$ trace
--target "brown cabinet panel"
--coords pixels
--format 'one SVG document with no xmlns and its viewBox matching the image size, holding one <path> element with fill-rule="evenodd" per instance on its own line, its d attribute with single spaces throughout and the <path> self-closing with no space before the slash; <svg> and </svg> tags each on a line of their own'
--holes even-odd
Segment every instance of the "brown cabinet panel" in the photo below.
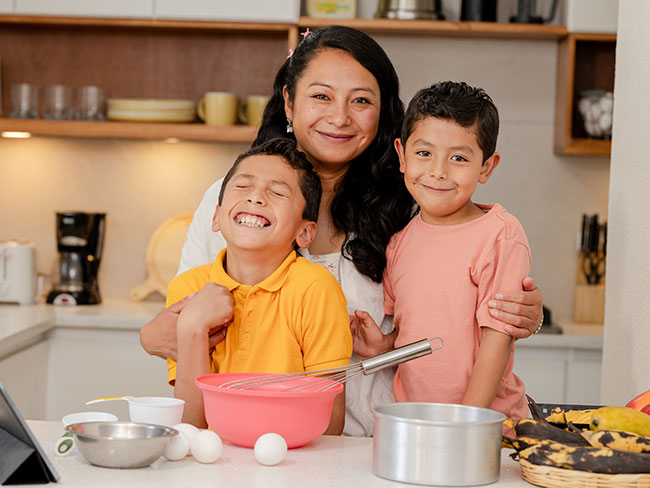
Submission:
<svg viewBox="0 0 650 488">
<path fill-rule="evenodd" d="M 566 38 L 560 41 L 558 55 L 555 140 L 555 152 L 559 154 L 576 155 L 609 155 L 611 151 L 611 141 L 587 136 L 582 118 L 578 110 L 578 100 L 581 92 L 592 90 L 604 90 L 613 92 L 616 42 L 616 34 L 596 34 L 570 33 Z"/>
</svg>

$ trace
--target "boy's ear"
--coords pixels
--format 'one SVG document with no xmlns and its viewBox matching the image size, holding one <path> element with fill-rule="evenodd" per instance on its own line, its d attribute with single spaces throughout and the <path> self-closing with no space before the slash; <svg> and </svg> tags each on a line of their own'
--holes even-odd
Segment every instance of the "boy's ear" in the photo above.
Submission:
<svg viewBox="0 0 650 488">
<path fill-rule="evenodd" d="M 286 117 L 288 120 L 292 120 L 292 108 L 290 102 L 288 90 L 286 85 L 285 85 L 282 90 L 284 101 L 284 108 Z"/>
<path fill-rule="evenodd" d="M 215 232 L 219 232 L 220 228 L 219 223 L 218 212 L 219 214 L 220 205 L 217 205 L 214 212 L 212 222 L 212 231 Z"/>
<path fill-rule="evenodd" d="M 296 238 L 296 244 L 301 248 L 307 248 L 311 243 L 315 237 L 317 226 L 316 222 L 306 220 L 300 232 Z"/>
<path fill-rule="evenodd" d="M 405 171 L 404 150 L 404 146 L 403 148 L 401 138 L 396 138 L 394 142 L 394 147 L 398 155 L 400 163 L 400 172 L 404 173 Z"/>
<path fill-rule="evenodd" d="M 483 184 L 487 182 L 491 175 L 498 165 L 500 161 L 500 154 L 497 152 L 495 152 L 483 163 L 479 177 L 478 181 Z"/>
</svg>

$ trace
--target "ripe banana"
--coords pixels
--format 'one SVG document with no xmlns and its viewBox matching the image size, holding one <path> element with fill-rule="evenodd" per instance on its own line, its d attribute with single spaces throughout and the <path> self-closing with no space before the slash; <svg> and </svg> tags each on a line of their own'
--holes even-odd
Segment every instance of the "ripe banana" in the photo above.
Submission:
<svg viewBox="0 0 650 488">
<path fill-rule="evenodd" d="M 542 465 L 568 469 L 608 474 L 631 473 L 650 473 L 650 457 L 646 454 L 619 450 L 608 448 L 601 448 L 578 446 L 570 446 L 550 441 L 546 443 L 534 444 L 518 452 L 520 458 L 536 465 Z"/>
<path fill-rule="evenodd" d="M 592 415 L 591 421 L 589 426 L 590 430 L 616 430 L 630 432 L 646 436 L 650 436 L 650 416 L 644 413 L 627 407 L 607 406 L 596 410 Z"/>
<path fill-rule="evenodd" d="M 546 421 L 542 420 L 526 419 L 520 419 L 514 425 L 514 430 L 518 438 L 521 437 L 530 437 L 538 439 L 546 439 L 565 444 L 570 444 L 588 446 L 589 442 L 577 432 L 567 431 L 552 425 Z"/>
<path fill-rule="evenodd" d="M 546 418 L 547 422 L 564 423 L 570 422 L 574 424 L 589 424 L 592 416 L 596 409 L 574 410 L 565 411 L 559 407 L 555 407 Z"/>
<path fill-rule="evenodd" d="M 599 431 L 584 431 L 580 433 L 589 443 L 593 447 L 605 447 L 639 453 L 650 453 L 650 437 L 623 431 L 607 430 Z"/>
</svg>

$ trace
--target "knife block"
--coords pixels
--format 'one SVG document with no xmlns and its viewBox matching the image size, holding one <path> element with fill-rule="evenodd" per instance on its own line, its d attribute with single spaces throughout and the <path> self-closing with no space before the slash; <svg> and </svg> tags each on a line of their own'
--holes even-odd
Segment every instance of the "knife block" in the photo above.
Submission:
<svg viewBox="0 0 650 488">
<path fill-rule="evenodd" d="M 575 281 L 573 307 L 573 321 L 577 323 L 604 324 L 605 297 L 605 277 L 600 284 L 588 284 L 582 269 L 583 255 L 580 251 L 577 256 L 576 277 Z"/>
</svg>

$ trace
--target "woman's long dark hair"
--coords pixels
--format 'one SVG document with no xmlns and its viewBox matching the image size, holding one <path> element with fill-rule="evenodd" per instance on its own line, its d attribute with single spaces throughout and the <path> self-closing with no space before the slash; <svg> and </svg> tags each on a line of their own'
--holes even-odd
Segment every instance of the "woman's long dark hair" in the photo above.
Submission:
<svg viewBox="0 0 650 488">
<path fill-rule="evenodd" d="M 280 69 L 274 82 L 273 94 L 264 112 L 263 120 L 254 144 L 258 144 L 275 137 L 294 137 L 286 132 L 287 121 L 284 109 L 283 87 L 287 85 L 290 101 L 294 100 L 296 84 L 313 58 L 322 51 L 329 49 L 340 49 L 350 54 L 376 78 L 381 94 L 381 109 L 377 135 L 369 147 L 350 164 L 349 169 L 338 184 L 330 209 L 334 225 L 346 235 L 342 251 L 346 257 L 352 260 L 358 271 L 376 282 L 380 282 L 386 265 L 385 250 L 391 236 L 403 228 L 412 216 L 414 201 L 406 189 L 399 167 L 399 160 L 393 148 L 394 139 L 399 137 L 404 115 L 404 108 L 399 96 L 399 82 L 395 69 L 384 51 L 371 37 L 356 29 L 340 26 L 328 26 L 306 36 Z"/>
</svg>

